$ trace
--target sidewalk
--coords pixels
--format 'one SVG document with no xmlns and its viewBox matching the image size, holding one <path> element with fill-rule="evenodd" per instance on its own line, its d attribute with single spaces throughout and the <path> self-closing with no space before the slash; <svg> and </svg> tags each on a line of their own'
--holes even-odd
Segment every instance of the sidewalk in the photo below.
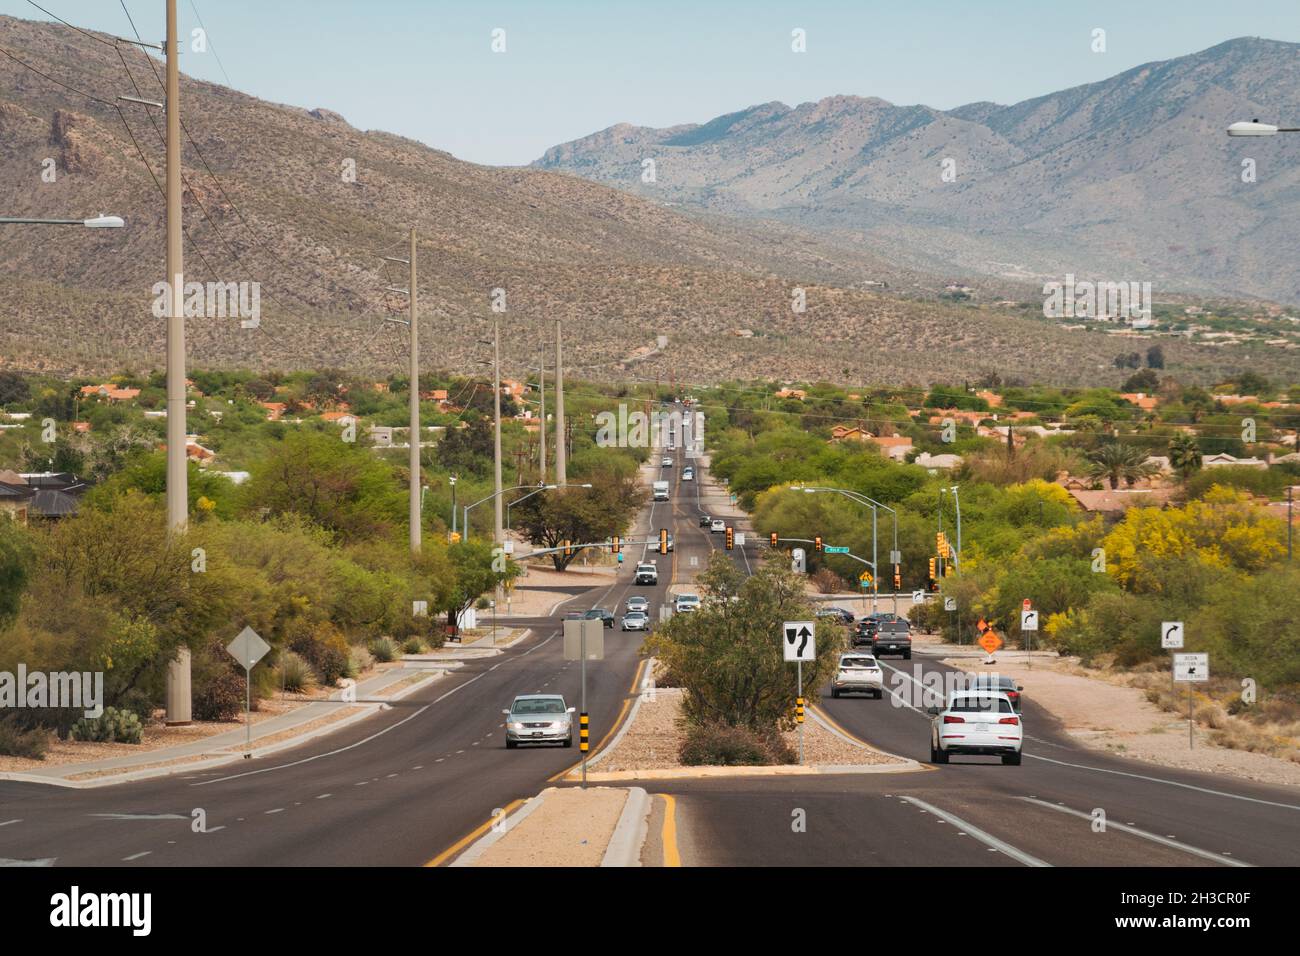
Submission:
<svg viewBox="0 0 1300 956">
<path fill-rule="evenodd" d="M 415 665 L 392 668 L 356 684 L 356 703 L 344 703 L 341 689 L 326 699 L 304 704 L 289 712 L 255 723 L 252 728 L 253 756 L 265 756 L 343 728 L 388 707 L 390 703 L 449 673 L 456 665 L 436 667 L 422 666 L 419 660 L 409 662 Z M 134 754 L 37 767 L 26 771 L 0 773 L 0 779 L 42 783 L 71 787 L 94 787 L 180 772 L 207 768 L 244 760 L 248 729 L 241 727 L 218 734 Z"/>
</svg>

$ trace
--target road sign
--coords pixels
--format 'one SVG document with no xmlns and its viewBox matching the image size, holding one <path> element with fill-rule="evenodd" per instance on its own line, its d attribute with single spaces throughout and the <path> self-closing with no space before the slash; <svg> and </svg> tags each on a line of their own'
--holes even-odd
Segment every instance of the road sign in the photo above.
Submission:
<svg viewBox="0 0 1300 956">
<path fill-rule="evenodd" d="M 791 553 L 792 555 L 792 570 L 796 573 L 806 573 L 806 551 L 802 548 L 794 548 Z"/>
<path fill-rule="evenodd" d="M 738 547 L 743 547 L 745 544 L 745 533 L 738 531 L 734 533 L 734 544 Z"/>
<path fill-rule="evenodd" d="M 1031 610 L 1032 606 L 1030 599 L 1026 598 L 1022 600 L 1022 608 L 1025 612 Z"/>
<path fill-rule="evenodd" d="M 1174 666 L 1173 681 L 1178 682 L 1205 682 L 1209 678 L 1208 653 L 1181 653 L 1174 655 Z"/>
<path fill-rule="evenodd" d="M 1021 611 L 1021 631 L 1038 631 L 1038 611 L 1027 609 Z"/>
<path fill-rule="evenodd" d="M 1182 621 L 1162 621 L 1161 632 L 1162 648 L 1169 649 L 1180 649 L 1184 647 L 1184 626 Z"/>
<path fill-rule="evenodd" d="M 990 629 L 985 631 L 979 639 L 978 644 L 985 650 L 987 654 L 991 655 L 1001 647 L 1003 643 L 999 636 Z"/>
<path fill-rule="evenodd" d="M 922 590 L 914 590 L 912 593 L 912 600 L 914 604 L 925 603 L 926 593 Z"/>
<path fill-rule="evenodd" d="M 889 563 L 897 565 L 901 563 L 901 551 L 897 550 L 890 550 Z"/>
<path fill-rule="evenodd" d="M 246 626 L 232 642 L 225 649 L 248 671 L 270 650 L 270 646 L 250 627 Z"/>
<path fill-rule="evenodd" d="M 585 631 L 586 660 L 603 660 L 604 625 L 600 619 L 583 619 L 581 620 L 564 620 L 563 625 L 564 645 L 563 650 L 564 660 L 583 661 L 583 639 Z"/>
<path fill-rule="evenodd" d="M 944 607 L 946 611 L 957 611 L 957 603 L 955 598 L 947 597 L 944 602 Z"/>
<path fill-rule="evenodd" d="M 788 662 L 815 661 L 815 625 L 813 621 L 786 621 L 783 625 L 783 642 L 784 660 Z"/>
<path fill-rule="evenodd" d="M 824 547 L 824 553 L 831 554 L 846 554 L 850 552 L 850 548 L 847 546 L 830 546 L 828 545 Z"/>
</svg>

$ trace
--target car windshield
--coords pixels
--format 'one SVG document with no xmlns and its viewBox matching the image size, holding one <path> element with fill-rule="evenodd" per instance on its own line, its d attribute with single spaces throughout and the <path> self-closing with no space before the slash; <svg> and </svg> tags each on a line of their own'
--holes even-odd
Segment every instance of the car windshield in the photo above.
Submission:
<svg viewBox="0 0 1300 956">
<path fill-rule="evenodd" d="M 640 618 L 646 616 L 642 610 L 629 610 L 625 617 L 629 618 Z"/>
<path fill-rule="evenodd" d="M 1009 677 L 994 677 L 991 675 L 975 675 L 971 683 L 972 687 L 993 687 L 1011 689 L 1015 689 L 1015 684 L 1013 679 Z"/>
<path fill-rule="evenodd" d="M 872 668 L 876 666 L 875 658 L 866 657 L 855 657 L 853 658 L 845 658 L 841 660 L 841 667 L 848 668 Z"/>
<path fill-rule="evenodd" d="M 983 696 L 955 697 L 947 709 L 957 713 L 1014 713 L 1010 701 L 999 697 Z"/>
<path fill-rule="evenodd" d="M 517 699 L 512 707 L 512 713 L 521 715 L 558 714 L 565 712 L 565 708 L 562 698 L 542 698 L 540 699 Z"/>
</svg>

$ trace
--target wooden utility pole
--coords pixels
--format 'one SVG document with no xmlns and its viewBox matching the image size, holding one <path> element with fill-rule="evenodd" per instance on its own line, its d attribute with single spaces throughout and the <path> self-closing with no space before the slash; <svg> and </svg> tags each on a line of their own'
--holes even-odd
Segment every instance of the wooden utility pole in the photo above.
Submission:
<svg viewBox="0 0 1300 956">
<path fill-rule="evenodd" d="M 545 350 L 543 347 L 539 367 L 539 484 L 545 484 L 547 472 L 546 457 L 546 426 L 545 379 Z"/>
<path fill-rule="evenodd" d="M 170 292 L 170 304 L 166 321 L 166 500 L 169 533 L 180 534 L 186 530 L 188 517 L 185 340 L 183 301 L 184 287 L 180 119 L 178 21 L 176 0 L 166 0 L 165 80 L 166 222 L 166 269 Z M 166 681 L 166 723 L 170 725 L 190 724 L 192 716 L 190 651 L 181 645 L 177 658 L 169 663 Z"/>
<path fill-rule="evenodd" d="M 499 317 L 494 313 L 493 323 L 494 411 L 495 426 L 494 441 L 494 543 L 500 547 L 504 542 L 503 519 L 503 502 L 501 409 L 500 343 L 499 339 L 500 327 Z"/>
</svg>

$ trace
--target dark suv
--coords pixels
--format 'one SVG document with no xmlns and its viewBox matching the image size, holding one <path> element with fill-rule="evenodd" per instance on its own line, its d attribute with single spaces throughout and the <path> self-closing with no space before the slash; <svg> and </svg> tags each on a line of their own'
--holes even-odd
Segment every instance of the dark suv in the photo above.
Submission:
<svg viewBox="0 0 1300 956">
<path fill-rule="evenodd" d="M 615 616 L 613 612 L 607 609 L 597 607 L 586 611 L 583 617 L 586 619 L 601 619 L 605 628 L 614 628 Z"/>
<path fill-rule="evenodd" d="M 912 647 L 909 623 L 903 620 L 880 622 L 875 628 L 871 636 L 872 649 L 877 658 L 884 654 L 900 654 L 905 659 L 911 659 Z"/>
</svg>

